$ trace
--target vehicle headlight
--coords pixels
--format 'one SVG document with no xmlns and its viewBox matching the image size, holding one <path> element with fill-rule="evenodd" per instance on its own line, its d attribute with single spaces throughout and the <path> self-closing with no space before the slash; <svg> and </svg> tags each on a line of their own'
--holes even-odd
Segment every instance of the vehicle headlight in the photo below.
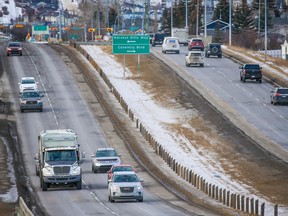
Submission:
<svg viewBox="0 0 288 216">
<path fill-rule="evenodd" d="M 41 100 L 37 100 L 38 105 L 39 104 L 42 104 L 42 101 Z"/>
<path fill-rule="evenodd" d="M 117 185 L 113 185 L 112 188 L 113 191 L 115 192 L 119 192 L 120 190 L 120 189 Z"/>
<path fill-rule="evenodd" d="M 43 169 L 43 176 L 53 176 L 54 175 L 53 168 L 52 167 L 48 165 L 49 166 L 45 166 Z"/>
<path fill-rule="evenodd" d="M 72 166 L 71 173 L 73 175 L 80 175 L 81 173 L 81 167 L 77 166 Z"/>
<path fill-rule="evenodd" d="M 26 101 L 25 100 L 21 100 L 20 103 L 22 104 L 26 104 Z"/>
</svg>

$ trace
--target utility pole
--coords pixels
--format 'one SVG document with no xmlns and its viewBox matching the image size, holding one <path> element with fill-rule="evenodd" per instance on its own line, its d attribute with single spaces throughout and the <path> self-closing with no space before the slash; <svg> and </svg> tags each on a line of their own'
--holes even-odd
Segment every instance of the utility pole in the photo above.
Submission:
<svg viewBox="0 0 288 216">
<path fill-rule="evenodd" d="M 63 1 L 59 0 L 58 4 L 59 4 L 58 8 L 59 6 L 59 41 L 63 40 L 62 39 L 62 15 L 61 17 L 62 13 L 62 8 L 63 10 L 62 6 L 62 2 Z"/>
<path fill-rule="evenodd" d="M 267 59 L 267 0 L 264 0 L 265 4 L 264 6 L 265 10 L 265 63 Z"/>
<path fill-rule="evenodd" d="M 231 42 L 232 38 L 232 0 L 229 0 L 229 46 L 233 45 L 232 44 L 232 40 Z"/>
<path fill-rule="evenodd" d="M 149 18 L 150 3 L 150 0 L 146 0 L 145 9 L 145 32 L 149 32 L 149 25 L 150 27 Z"/>
</svg>

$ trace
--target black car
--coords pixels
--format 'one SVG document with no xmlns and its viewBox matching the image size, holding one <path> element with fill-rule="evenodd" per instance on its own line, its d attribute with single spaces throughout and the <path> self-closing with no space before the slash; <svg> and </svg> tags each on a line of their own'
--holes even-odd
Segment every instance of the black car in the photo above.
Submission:
<svg viewBox="0 0 288 216">
<path fill-rule="evenodd" d="M 239 67 L 240 71 L 240 81 L 245 82 L 246 82 L 247 79 L 254 80 L 255 80 L 260 83 L 262 82 L 262 67 L 259 66 L 259 64 L 249 63 L 248 63 L 241 66 Z"/>
<path fill-rule="evenodd" d="M 273 105 L 280 104 L 288 104 L 288 88 L 281 87 L 277 87 L 272 91 L 271 92 L 271 104 L 275 104 Z"/>
<path fill-rule="evenodd" d="M 209 58 L 211 56 L 217 56 L 218 58 L 222 58 L 222 53 L 221 44 L 219 43 L 209 43 L 207 47 L 205 49 L 205 57 Z"/>
<path fill-rule="evenodd" d="M 162 45 L 165 37 L 166 37 L 166 34 L 164 33 L 155 33 L 152 39 L 152 46 L 156 47 L 154 46 L 158 45 Z"/>
</svg>

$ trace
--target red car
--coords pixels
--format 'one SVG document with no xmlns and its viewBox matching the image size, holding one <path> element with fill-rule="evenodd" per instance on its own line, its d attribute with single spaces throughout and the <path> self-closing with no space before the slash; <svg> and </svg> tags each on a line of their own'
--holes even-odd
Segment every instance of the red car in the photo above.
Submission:
<svg viewBox="0 0 288 216">
<path fill-rule="evenodd" d="M 188 46 L 188 50 L 190 51 L 195 50 L 199 50 L 204 51 L 204 43 L 202 39 L 200 38 L 193 38 L 189 41 Z"/>
<path fill-rule="evenodd" d="M 18 42 L 9 42 L 7 46 L 7 47 L 6 51 L 7 55 L 8 56 L 12 54 L 14 54 L 22 56 L 22 47 L 20 43 Z"/>
<path fill-rule="evenodd" d="M 107 181 L 112 178 L 114 172 L 130 171 L 136 172 L 131 165 L 123 164 L 119 165 L 115 165 L 111 167 L 111 168 L 107 173 Z"/>
</svg>

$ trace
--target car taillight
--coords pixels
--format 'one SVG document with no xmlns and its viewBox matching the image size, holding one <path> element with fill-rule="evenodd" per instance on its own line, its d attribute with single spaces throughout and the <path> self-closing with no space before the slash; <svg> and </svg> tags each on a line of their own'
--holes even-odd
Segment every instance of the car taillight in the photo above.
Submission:
<svg viewBox="0 0 288 216">
<path fill-rule="evenodd" d="M 280 96 L 280 93 L 277 92 L 275 95 L 276 96 Z"/>
<path fill-rule="evenodd" d="M 243 73 L 245 76 L 246 74 L 246 70 L 244 68 Z"/>
</svg>

